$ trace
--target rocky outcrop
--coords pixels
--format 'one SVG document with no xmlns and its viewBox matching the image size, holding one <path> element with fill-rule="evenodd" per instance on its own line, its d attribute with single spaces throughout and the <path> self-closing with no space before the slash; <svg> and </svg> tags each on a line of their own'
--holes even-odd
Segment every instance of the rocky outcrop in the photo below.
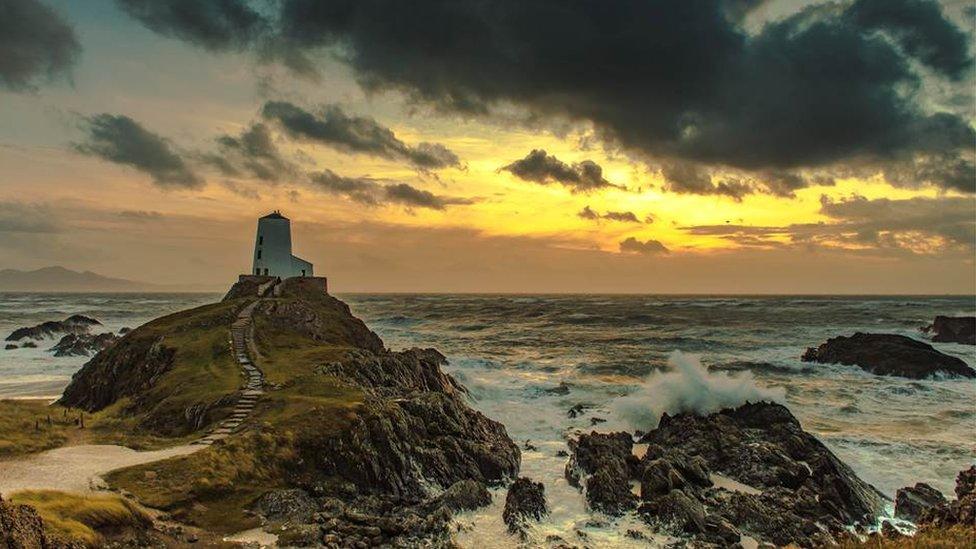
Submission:
<svg viewBox="0 0 976 549">
<path fill-rule="evenodd" d="M 812 362 L 851 365 L 856 365 L 869 372 L 879 375 L 897 376 L 915 379 L 921 379 L 938 375 L 957 376 L 971 378 L 976 377 L 976 372 L 961 359 L 942 353 L 925 343 L 901 335 L 856 333 L 851 337 L 841 336 L 830 339 L 816 348 L 808 348 L 801 358 L 804 362 Z"/>
<path fill-rule="evenodd" d="M 92 412 L 100 410 L 122 398 L 130 396 L 137 397 L 154 385 L 172 366 L 175 353 L 175 348 L 166 346 L 162 337 L 132 337 L 136 334 L 131 334 L 111 347 L 110 352 L 96 354 L 84 367 L 74 374 L 71 381 L 58 403 L 65 406 L 79 408 Z"/>
<path fill-rule="evenodd" d="M 536 521 L 540 520 L 549 513 L 544 494 L 544 487 L 542 483 L 535 482 L 525 477 L 519 477 L 509 488 L 503 513 L 503 519 L 510 532 L 517 534 L 524 535 L 526 526 L 529 521 Z"/>
<path fill-rule="evenodd" d="M 629 510 L 635 507 L 644 521 L 678 534 L 709 543 L 729 545 L 739 542 L 743 535 L 779 545 L 813 546 L 846 540 L 849 525 L 873 523 L 884 507 L 885 496 L 863 481 L 813 436 L 807 433 L 784 406 L 758 402 L 704 416 L 686 414 L 662 418 L 658 427 L 640 438 L 648 447 L 640 461 L 630 455 L 631 439 L 627 433 L 583 435 L 574 445 L 570 463 L 583 473 L 594 471 L 585 483 L 589 505 L 599 509 Z M 607 504 L 588 493 L 604 464 L 614 464 L 603 478 L 614 488 L 600 487 L 600 497 L 617 498 Z M 630 482 L 640 482 L 639 502 L 630 494 Z"/>
<path fill-rule="evenodd" d="M 47 538 L 43 528 L 42 520 L 33 507 L 25 505 L 17 505 L 6 502 L 0 497 L 0 547 L 14 549 L 44 549 L 55 546 Z"/>
<path fill-rule="evenodd" d="M 925 483 L 918 483 L 912 487 L 905 487 L 897 491 L 895 501 L 895 517 L 916 523 L 927 511 L 947 505 L 948 502 L 941 492 Z"/>
<path fill-rule="evenodd" d="M 622 432 L 606 434 L 594 433 L 581 435 L 576 441 L 570 441 L 571 458 L 567 464 L 565 476 L 572 486 L 585 488 L 586 499 L 590 508 L 611 515 L 619 515 L 636 507 L 637 497 L 630 492 L 629 479 L 635 476 L 638 460 L 633 454 L 633 438 L 627 433 Z"/>
<path fill-rule="evenodd" d="M 62 321 L 49 321 L 33 326 L 20 328 L 15 330 L 6 337 L 6 341 L 17 341 L 25 338 L 38 340 L 66 333 L 80 334 L 87 333 L 91 327 L 101 325 L 96 319 L 82 315 L 72 315 Z"/>
<path fill-rule="evenodd" d="M 318 509 L 318 503 L 304 491 L 299 489 L 281 489 L 267 492 L 256 501 L 252 507 L 254 511 L 270 521 L 308 522 Z"/>
<path fill-rule="evenodd" d="M 939 342 L 958 343 L 972 345 L 976 345 L 976 317 L 957 317 L 937 316 L 934 321 L 930 326 L 923 328 L 924 332 L 932 334 L 932 341 Z"/>
<path fill-rule="evenodd" d="M 456 482 L 439 496 L 438 502 L 444 505 L 453 511 L 457 512 L 474 510 L 491 504 L 492 498 L 490 493 L 485 485 L 476 481 L 468 479 Z"/>
<path fill-rule="evenodd" d="M 973 527 L 976 522 L 976 465 L 960 472 L 957 477 L 955 490 L 956 500 L 929 508 L 921 513 L 916 522 L 922 529 L 946 528 L 958 525 Z"/>
<path fill-rule="evenodd" d="M 520 451 L 507 434 L 504 426 L 467 406 L 463 389 L 451 378 L 440 370 L 446 359 L 434 349 L 413 349 L 408 351 L 375 353 L 364 351 L 351 352 L 346 359 L 319 367 L 315 372 L 340 378 L 363 389 L 367 396 L 353 423 L 340 437 L 302 441 L 302 452 L 314 465 L 317 476 L 338 475 L 357 486 L 361 492 L 420 498 L 428 495 L 423 484 L 431 482 L 445 488 L 461 480 L 472 480 L 487 484 L 497 484 L 516 476 L 520 462 Z"/>
<path fill-rule="evenodd" d="M 107 332 L 95 335 L 85 333 L 81 334 L 68 334 L 64 336 L 50 349 L 56 357 L 77 356 L 90 356 L 109 347 L 117 341 L 119 337 L 113 333 Z"/>
</svg>

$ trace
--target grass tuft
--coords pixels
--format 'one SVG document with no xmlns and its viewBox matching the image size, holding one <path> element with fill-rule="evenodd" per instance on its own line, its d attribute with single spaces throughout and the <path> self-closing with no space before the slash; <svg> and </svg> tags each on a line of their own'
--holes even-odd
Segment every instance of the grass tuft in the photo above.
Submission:
<svg viewBox="0 0 976 549">
<path fill-rule="evenodd" d="M 103 533 L 120 531 L 129 528 L 144 529 L 152 524 L 152 518 L 135 504 L 117 495 L 84 495 L 51 490 L 29 490 L 10 494 L 11 503 L 28 505 L 35 508 L 43 521 L 46 532 L 56 538 L 66 541 L 80 542 L 90 546 L 98 546 L 103 539 Z"/>
</svg>

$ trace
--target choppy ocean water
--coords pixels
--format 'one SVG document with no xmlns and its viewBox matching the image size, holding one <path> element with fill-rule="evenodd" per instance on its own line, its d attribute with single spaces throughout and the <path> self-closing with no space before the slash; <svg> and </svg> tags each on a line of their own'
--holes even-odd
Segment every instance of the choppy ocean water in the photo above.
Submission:
<svg viewBox="0 0 976 549">
<path fill-rule="evenodd" d="M 733 395 L 743 390 L 775 395 L 799 418 L 805 429 L 819 437 L 861 476 L 891 496 L 899 487 L 924 481 L 950 494 L 956 472 L 974 462 L 976 442 L 976 383 L 971 380 L 911 380 L 873 376 L 853 367 L 801 363 L 802 351 L 831 337 L 860 331 L 895 333 L 923 339 L 919 329 L 938 315 L 974 315 L 976 297 L 787 297 L 423 295 L 340 295 L 391 348 L 436 347 L 450 359 L 448 370 L 468 387 L 474 407 L 506 425 L 510 435 L 523 449 L 523 474 L 544 483 L 553 513 L 531 535 L 536 541 L 557 534 L 572 542 L 580 529 L 592 544 L 624 545 L 629 540 L 622 533 L 642 526 L 627 517 L 611 524 L 586 512 L 581 495 L 563 479 L 565 439 L 577 431 L 650 428 L 656 417 L 704 383 Z M 111 330 L 137 325 L 161 315 L 219 299 L 218 295 L 196 294 L 65 295 L 0 294 L 0 337 L 18 327 L 81 313 L 97 317 Z M 56 395 L 85 359 L 51 357 L 44 349 L 0 351 L 0 396 Z M 500 517 L 505 492 L 497 492 L 491 508 L 463 516 L 460 541 L 466 545 L 511 546 Z M 685 353 L 684 361 L 699 361 L 707 371 L 704 379 L 685 379 L 668 364 L 674 351 Z M 935 343 L 936 348 L 976 366 L 976 349 L 970 346 Z M 582 403 L 586 410 L 573 419 L 568 409 Z"/>
</svg>

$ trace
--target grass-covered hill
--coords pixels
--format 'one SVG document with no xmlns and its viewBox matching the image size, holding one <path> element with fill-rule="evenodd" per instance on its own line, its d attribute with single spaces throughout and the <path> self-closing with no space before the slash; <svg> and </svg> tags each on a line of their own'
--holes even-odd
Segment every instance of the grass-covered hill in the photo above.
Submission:
<svg viewBox="0 0 976 549">
<path fill-rule="evenodd" d="M 274 509 L 297 507 L 292 500 L 317 502 L 287 520 L 304 535 L 320 541 L 323 535 L 380 537 L 400 544 L 447 536 L 448 506 L 434 495 L 459 483 L 474 483 L 474 487 L 506 481 L 518 473 L 520 453 L 501 425 L 466 406 L 464 389 L 440 369 L 446 359 L 433 349 L 390 350 L 342 301 L 304 286 L 296 279 L 284 280 L 271 297 L 257 297 L 257 288 L 246 283 L 235 285 L 223 301 L 150 321 L 95 357 L 76 374 L 59 403 L 97 414 L 99 425 L 112 425 L 124 439 L 185 442 L 201 436 L 231 412 L 245 381 L 231 353 L 230 327 L 241 310 L 258 299 L 251 324 L 250 357 L 263 372 L 268 385 L 240 432 L 194 454 L 112 472 L 106 480 L 113 486 L 131 492 L 143 503 L 167 511 L 176 519 L 224 533 L 283 518 Z M 313 524 L 312 509 L 320 509 L 325 503 L 343 511 L 334 519 L 345 526 L 344 534 L 324 532 Z M 344 513 L 372 517 L 390 527 L 377 534 L 372 525 L 364 533 Z"/>
</svg>

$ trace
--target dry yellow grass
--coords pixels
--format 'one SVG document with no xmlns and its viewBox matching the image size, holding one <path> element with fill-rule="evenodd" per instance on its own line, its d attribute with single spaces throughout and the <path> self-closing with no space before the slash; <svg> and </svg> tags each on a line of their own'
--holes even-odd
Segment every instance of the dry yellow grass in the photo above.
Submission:
<svg viewBox="0 0 976 549">
<path fill-rule="evenodd" d="M 146 528 L 152 524 L 152 519 L 146 512 L 133 503 L 117 495 L 85 495 L 49 490 L 31 490 L 12 493 L 9 498 L 12 503 L 29 505 L 35 508 L 43 520 L 45 529 L 50 535 L 64 540 L 81 542 L 90 546 L 97 546 L 103 538 L 102 531 L 118 531 L 129 527 Z"/>
<path fill-rule="evenodd" d="M 951 549 L 976 547 L 976 525 L 961 525 L 950 528 L 930 529 L 923 529 L 914 536 L 907 536 L 896 539 L 889 539 L 876 536 L 858 544 L 845 544 L 841 546 L 845 549 L 862 549 L 873 548 L 896 549 Z"/>
</svg>

